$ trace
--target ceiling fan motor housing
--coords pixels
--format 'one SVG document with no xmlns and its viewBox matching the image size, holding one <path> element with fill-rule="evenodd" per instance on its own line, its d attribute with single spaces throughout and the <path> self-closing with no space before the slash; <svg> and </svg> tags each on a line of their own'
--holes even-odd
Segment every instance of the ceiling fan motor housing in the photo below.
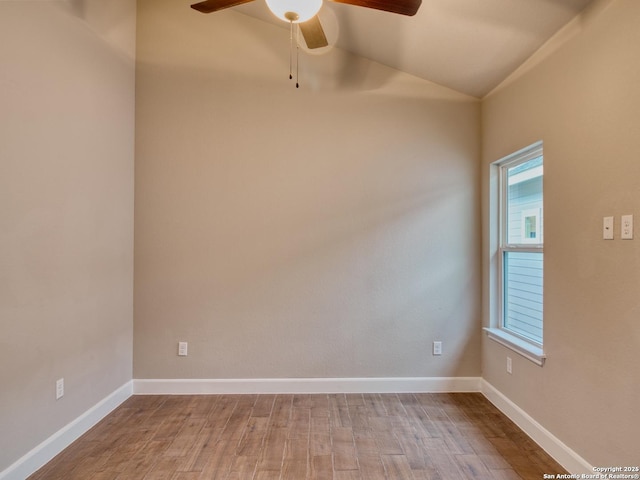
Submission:
<svg viewBox="0 0 640 480">
<path fill-rule="evenodd" d="M 304 22 L 314 17 L 318 12 L 322 6 L 322 0 L 265 0 L 268 7 L 275 16 L 286 22 L 299 23 Z"/>
</svg>

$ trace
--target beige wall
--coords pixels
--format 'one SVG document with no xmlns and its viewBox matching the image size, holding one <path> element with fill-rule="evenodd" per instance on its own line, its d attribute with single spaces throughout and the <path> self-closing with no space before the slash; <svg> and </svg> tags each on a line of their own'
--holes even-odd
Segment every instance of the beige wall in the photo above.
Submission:
<svg viewBox="0 0 640 480">
<path fill-rule="evenodd" d="M 476 100 L 336 50 L 322 56 L 301 56 L 301 89 L 288 80 L 288 31 L 231 11 L 203 16 L 171 0 L 138 1 L 135 287 L 134 378 L 200 378 L 474 376 L 480 375 L 479 260 L 479 106 Z M 177 341 L 189 341 L 189 357 L 177 358 Z M 431 356 L 431 341 L 444 341 L 444 356 Z"/>
<path fill-rule="evenodd" d="M 126 0 L 106 2 L 0 1 L 0 472 L 44 440 L 131 379 L 132 351 L 132 309 L 134 85 L 135 3 Z M 55 380 L 64 377 L 66 390 L 64 398 L 55 401 Z"/>
<path fill-rule="evenodd" d="M 640 65 L 638 53 L 640 42 L 640 1 L 622 0 L 597 3 L 560 36 L 565 42 L 552 42 L 529 71 L 483 101 L 483 174 L 485 220 L 488 212 L 488 164 L 537 140 L 544 140 L 545 168 L 545 350 L 549 358 L 542 369 L 488 339 L 483 340 L 483 377 L 594 466 L 638 464 L 640 377 L 640 321 L 640 230 L 636 227 L 634 241 L 619 240 L 620 214 L 633 214 L 640 223 L 640 127 L 638 108 L 640 104 Z M 602 241 L 602 217 L 609 215 L 616 216 L 616 240 Z M 484 294 L 484 324 L 489 324 L 489 299 L 487 287 Z M 513 375 L 506 375 L 505 356 L 514 357 Z M 490 253 L 488 232 L 484 232 L 484 258 Z M 489 267 L 485 260 L 485 288 L 488 284 Z"/>
</svg>

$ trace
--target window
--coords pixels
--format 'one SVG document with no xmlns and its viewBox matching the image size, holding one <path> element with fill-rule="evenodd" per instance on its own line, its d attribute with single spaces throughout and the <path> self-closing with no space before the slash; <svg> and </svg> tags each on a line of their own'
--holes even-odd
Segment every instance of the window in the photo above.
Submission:
<svg viewBox="0 0 640 480">
<path fill-rule="evenodd" d="M 498 227 L 499 233 L 497 255 L 497 291 L 493 293 L 497 298 L 497 328 L 488 329 L 490 337 L 517 351 L 541 365 L 544 361 L 543 346 L 543 249 L 544 227 L 543 204 L 543 157 L 542 144 L 538 143 L 514 154 L 494 164 L 498 174 Z"/>
<path fill-rule="evenodd" d="M 541 208 L 536 208 L 534 209 L 522 210 L 521 214 L 522 222 L 522 230 L 523 234 L 522 239 L 522 243 L 532 243 L 534 244 L 539 243 L 541 232 L 540 228 Z"/>
</svg>

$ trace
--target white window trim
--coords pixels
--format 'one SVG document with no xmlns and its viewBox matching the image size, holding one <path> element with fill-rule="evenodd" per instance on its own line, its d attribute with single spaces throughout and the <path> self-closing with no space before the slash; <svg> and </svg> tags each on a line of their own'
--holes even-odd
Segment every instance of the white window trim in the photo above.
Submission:
<svg viewBox="0 0 640 480">
<path fill-rule="evenodd" d="M 503 327 L 504 304 L 503 297 L 503 261 L 501 257 L 505 251 L 524 251 L 539 252 L 543 251 L 543 245 L 527 244 L 518 244 L 518 248 L 514 249 L 515 245 L 506 244 L 505 219 L 507 212 L 503 205 L 504 192 L 497 192 L 497 200 L 492 216 L 496 219 L 498 227 L 497 248 L 494 253 L 500 258 L 494 267 L 493 275 L 498 281 L 489 283 L 497 286 L 496 292 L 489 293 L 497 302 L 497 308 L 490 317 L 491 326 L 483 328 L 490 339 L 517 353 L 537 365 L 542 367 L 547 359 L 542 345 L 520 336 L 508 330 Z M 516 152 L 493 163 L 491 167 L 496 169 L 499 178 L 502 174 L 501 167 L 517 159 L 518 163 L 522 163 L 542 155 L 542 140 Z M 507 183 L 500 177 L 498 183 L 503 189 L 508 188 Z"/>
<path fill-rule="evenodd" d="M 489 338 L 521 355 L 539 366 L 543 366 L 546 359 L 546 355 L 541 347 L 538 347 L 529 342 L 522 339 L 502 328 L 484 328 Z"/>
</svg>

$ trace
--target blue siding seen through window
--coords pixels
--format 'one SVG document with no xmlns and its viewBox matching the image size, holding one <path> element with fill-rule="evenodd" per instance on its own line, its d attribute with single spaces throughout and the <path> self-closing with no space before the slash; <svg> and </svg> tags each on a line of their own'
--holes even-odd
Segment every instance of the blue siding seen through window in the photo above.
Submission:
<svg viewBox="0 0 640 480">
<path fill-rule="evenodd" d="M 505 285 L 504 306 L 504 327 L 514 332 L 538 343 L 542 343 L 543 297 L 543 254 L 536 252 L 504 252 Z"/>
<path fill-rule="evenodd" d="M 542 176 L 537 177 L 509 186 L 508 198 L 507 243 L 511 244 L 528 243 L 542 243 L 542 235 L 541 230 L 538 237 L 532 238 L 524 235 L 524 225 L 526 216 L 536 214 L 538 218 L 538 223 L 541 228 L 542 222 Z"/>
</svg>

